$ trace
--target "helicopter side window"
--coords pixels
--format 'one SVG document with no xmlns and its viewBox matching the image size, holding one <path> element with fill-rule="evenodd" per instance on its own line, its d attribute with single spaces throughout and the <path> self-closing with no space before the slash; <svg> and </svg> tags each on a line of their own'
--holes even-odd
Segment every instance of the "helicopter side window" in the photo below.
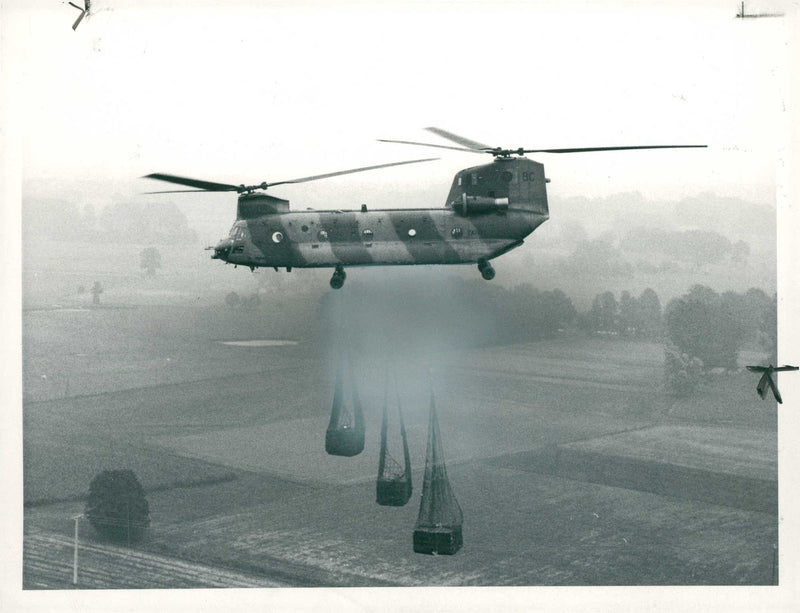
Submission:
<svg viewBox="0 0 800 613">
<path fill-rule="evenodd" d="M 478 178 L 477 174 L 473 174 L 475 173 L 471 174 L 471 184 L 474 185 L 478 185 Z"/>
<path fill-rule="evenodd" d="M 319 241 L 323 242 L 328 240 L 328 235 L 327 231 L 321 229 L 318 233 L 318 237 Z"/>
<path fill-rule="evenodd" d="M 462 228 L 458 227 L 454 227 L 451 231 L 451 236 L 454 238 L 461 238 L 463 234 Z"/>
<path fill-rule="evenodd" d="M 362 233 L 365 240 L 369 241 L 372 240 L 373 236 L 373 231 L 369 229 L 365 229 Z"/>
</svg>

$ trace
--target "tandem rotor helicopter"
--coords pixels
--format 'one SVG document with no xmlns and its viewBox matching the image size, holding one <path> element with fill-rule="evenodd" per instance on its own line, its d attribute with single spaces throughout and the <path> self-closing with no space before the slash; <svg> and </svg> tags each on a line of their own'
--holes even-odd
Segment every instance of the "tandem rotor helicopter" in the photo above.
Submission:
<svg viewBox="0 0 800 613">
<path fill-rule="evenodd" d="M 476 264 L 484 280 L 494 279 L 495 273 L 490 261 L 521 245 L 524 239 L 549 218 L 544 165 L 526 158 L 525 153 L 570 153 L 602 151 L 707 147 L 703 145 L 653 145 L 551 149 L 509 149 L 488 146 L 432 126 L 427 130 L 460 146 L 378 139 L 382 141 L 492 155 L 494 159 L 491 163 L 465 169 L 456 173 L 444 208 L 428 208 L 368 210 L 365 204 L 359 210 L 290 211 L 289 201 L 266 194 L 268 188 L 284 184 L 299 183 L 392 166 L 431 161 L 437 157 L 384 164 L 282 181 L 238 186 L 157 173 L 143 177 L 195 188 L 188 190 L 172 190 L 147 193 L 198 192 L 238 192 L 237 217 L 229 235 L 214 246 L 212 258 L 237 265 L 278 269 L 334 267 L 331 288 L 340 289 L 346 279 L 345 267 L 379 265 Z"/>
</svg>

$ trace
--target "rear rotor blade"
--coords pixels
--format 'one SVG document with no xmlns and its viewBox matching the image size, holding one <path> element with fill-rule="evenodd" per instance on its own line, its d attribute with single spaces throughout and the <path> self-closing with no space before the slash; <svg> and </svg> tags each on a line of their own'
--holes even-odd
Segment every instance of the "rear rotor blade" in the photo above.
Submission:
<svg viewBox="0 0 800 613">
<path fill-rule="evenodd" d="M 646 146 L 626 146 L 604 147 L 574 148 L 548 149 L 523 149 L 521 153 L 536 153 L 540 152 L 553 153 L 571 153 L 582 152 L 605 151 L 628 150 L 655 149 L 688 148 L 706 148 L 708 145 L 650 145 Z"/>
<path fill-rule="evenodd" d="M 206 193 L 211 190 L 193 189 L 190 190 L 169 190 L 159 191 L 141 192 L 144 194 L 154 194 L 175 193 L 186 193 L 193 192 Z"/>
<path fill-rule="evenodd" d="M 149 178 L 191 187 L 198 188 L 197 190 L 187 190 L 190 191 L 238 191 L 240 188 L 234 185 L 199 180 L 183 177 L 160 173 L 152 173 L 141 178 Z M 160 192 L 151 192 L 154 193 L 162 193 Z"/>
<path fill-rule="evenodd" d="M 424 146 L 452 150 L 474 152 L 481 153 L 484 151 L 460 147 L 456 147 L 434 144 L 417 142 L 398 140 L 381 139 L 377 139 L 378 142 L 382 142 L 404 144 Z"/>
<path fill-rule="evenodd" d="M 299 183 L 317 180 L 342 175 L 389 167 L 431 161 L 436 160 L 440 158 L 428 158 L 398 162 L 377 165 L 328 173 L 289 180 L 268 183 L 269 186 Z"/>
<path fill-rule="evenodd" d="M 493 148 L 483 144 L 436 127 L 428 127 L 425 129 L 441 137 L 456 143 L 471 150 L 490 150 Z"/>
<path fill-rule="evenodd" d="M 527 153 L 568 153 L 589 152 L 654 149 L 691 148 L 706 148 L 708 145 L 646 145 L 624 146 L 592 147 L 566 148 L 531 149 L 518 148 L 514 149 L 506 149 L 499 147 L 490 147 L 483 144 L 435 127 L 428 127 L 427 130 L 462 146 L 457 147 L 428 143 L 400 140 L 377 139 L 381 142 L 385 142 L 414 145 L 461 151 L 467 151 L 475 153 L 487 153 L 497 156 L 523 155 Z"/>
</svg>

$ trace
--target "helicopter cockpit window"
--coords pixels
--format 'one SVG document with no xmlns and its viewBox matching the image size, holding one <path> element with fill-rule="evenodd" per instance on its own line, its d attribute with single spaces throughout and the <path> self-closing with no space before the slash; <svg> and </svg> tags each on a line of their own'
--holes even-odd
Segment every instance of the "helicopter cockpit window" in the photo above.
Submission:
<svg viewBox="0 0 800 613">
<path fill-rule="evenodd" d="M 328 233 L 324 230 L 320 230 L 318 233 L 318 237 L 319 241 L 327 241 L 328 237 Z"/>
<path fill-rule="evenodd" d="M 463 234 L 463 232 L 461 228 L 460 227 L 456 227 L 451 230 L 451 236 L 454 238 L 461 238 Z"/>
</svg>

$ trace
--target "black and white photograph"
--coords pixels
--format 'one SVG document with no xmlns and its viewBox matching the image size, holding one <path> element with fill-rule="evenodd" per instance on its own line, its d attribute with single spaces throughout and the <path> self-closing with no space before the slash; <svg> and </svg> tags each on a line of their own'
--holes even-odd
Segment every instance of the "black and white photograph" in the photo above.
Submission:
<svg viewBox="0 0 800 613">
<path fill-rule="evenodd" d="M 2 596 L 10 611 L 272 610 L 445 611 L 488 610 L 794 610 L 798 603 L 800 381 L 798 204 L 798 4 L 780 0 L 388 1 L 13 0 L 0 6 L 2 160 L 3 412 Z"/>
</svg>

